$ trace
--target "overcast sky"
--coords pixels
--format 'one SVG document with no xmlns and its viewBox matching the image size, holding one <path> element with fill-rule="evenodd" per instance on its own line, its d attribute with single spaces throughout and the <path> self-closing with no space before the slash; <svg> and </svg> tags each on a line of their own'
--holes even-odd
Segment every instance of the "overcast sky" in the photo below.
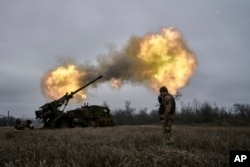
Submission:
<svg viewBox="0 0 250 167">
<path fill-rule="evenodd" d="M 45 0 L 41 1 L 27 0 L 14 0 L 10 1 L 4 0 L 0 2 L 0 106 L 0 115 L 6 115 L 8 110 L 14 117 L 35 117 L 34 111 L 46 102 L 41 92 L 40 86 L 41 78 L 47 71 L 59 64 L 58 58 L 62 56 L 74 58 L 78 64 L 95 61 L 98 56 L 108 53 L 108 45 L 115 44 L 118 48 L 124 46 L 132 35 L 142 36 L 149 32 L 157 32 L 164 27 L 175 27 L 180 30 L 191 49 L 195 52 L 198 62 L 198 68 L 187 86 L 179 91 L 183 94 L 180 100 L 185 103 L 191 102 L 195 99 L 202 101 L 216 102 L 218 106 L 232 107 L 234 103 L 250 103 L 250 79 L 249 75 L 250 51 L 250 0 L 222 0 L 218 1 L 198 0 L 145 0 L 141 1 L 129 0 L 118 1 L 114 0 L 76 0 L 72 1 L 64 0 Z M 88 98 L 85 102 L 101 105 L 105 100 L 109 105 L 111 109 L 123 108 L 126 100 L 131 100 L 131 106 L 140 109 L 144 108 L 153 109 L 157 103 L 157 94 L 140 85 L 127 85 L 118 90 L 112 90 L 109 85 L 102 84 L 96 89 L 88 89 Z"/>
</svg>

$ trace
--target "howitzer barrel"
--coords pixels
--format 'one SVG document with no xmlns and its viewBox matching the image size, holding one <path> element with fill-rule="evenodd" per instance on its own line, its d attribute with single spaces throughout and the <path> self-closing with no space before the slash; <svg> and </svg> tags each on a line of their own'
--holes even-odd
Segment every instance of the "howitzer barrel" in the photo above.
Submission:
<svg viewBox="0 0 250 167">
<path fill-rule="evenodd" d="M 80 91 L 81 90 L 85 88 L 96 81 L 102 78 L 102 75 L 101 75 L 95 79 L 91 81 L 85 85 L 76 90 L 72 92 L 71 91 L 71 95 L 73 95 Z"/>
<path fill-rule="evenodd" d="M 85 85 L 74 91 L 69 94 L 67 92 L 65 95 L 58 99 L 51 102 L 47 103 L 39 108 L 43 110 L 36 111 L 36 115 L 39 119 L 40 118 L 42 114 L 46 111 L 46 113 L 47 115 L 51 113 L 51 111 L 55 111 L 59 110 L 57 108 L 61 107 L 63 104 L 65 109 L 66 105 L 67 107 L 68 102 L 72 97 L 73 99 L 74 94 L 75 94 L 86 87 L 93 83 L 99 79 L 103 77 L 101 75 L 95 79 L 91 81 Z"/>
</svg>

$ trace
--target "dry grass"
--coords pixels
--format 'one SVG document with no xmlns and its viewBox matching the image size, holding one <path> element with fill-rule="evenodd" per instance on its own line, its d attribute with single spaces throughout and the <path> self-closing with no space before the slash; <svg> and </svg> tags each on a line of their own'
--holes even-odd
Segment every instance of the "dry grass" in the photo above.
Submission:
<svg viewBox="0 0 250 167">
<path fill-rule="evenodd" d="M 14 128 L 0 128 L 0 166 L 13 167 L 11 166 L 30 167 L 41 167 L 45 166 L 58 167 L 70 166 L 74 167 L 101 166 L 127 167 L 172 166 L 229 166 L 229 150 L 250 150 L 250 128 L 242 128 L 206 127 L 176 126 L 173 128 L 175 132 L 175 143 L 169 147 L 162 144 L 162 134 L 160 126 L 116 126 L 118 127 L 100 128 L 82 128 L 55 130 L 33 130 L 15 131 Z"/>
</svg>

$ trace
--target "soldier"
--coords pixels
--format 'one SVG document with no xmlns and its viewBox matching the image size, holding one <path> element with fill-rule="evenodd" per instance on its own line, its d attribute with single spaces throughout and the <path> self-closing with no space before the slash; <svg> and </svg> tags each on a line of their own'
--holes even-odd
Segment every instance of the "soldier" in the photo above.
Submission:
<svg viewBox="0 0 250 167">
<path fill-rule="evenodd" d="M 174 141 L 172 130 L 172 126 L 174 118 L 175 111 L 176 105 L 174 97 L 169 93 L 167 87 L 163 86 L 159 89 L 160 95 L 158 96 L 158 100 L 160 104 L 159 111 L 160 120 L 162 121 L 163 132 L 164 138 L 164 142 L 165 144 L 169 143 L 173 143 Z"/>
<path fill-rule="evenodd" d="M 21 121 L 20 119 L 16 119 L 16 123 L 15 128 L 18 130 L 24 130 L 26 127 L 30 129 L 34 129 L 34 127 L 30 125 L 32 122 L 31 120 Z"/>
</svg>

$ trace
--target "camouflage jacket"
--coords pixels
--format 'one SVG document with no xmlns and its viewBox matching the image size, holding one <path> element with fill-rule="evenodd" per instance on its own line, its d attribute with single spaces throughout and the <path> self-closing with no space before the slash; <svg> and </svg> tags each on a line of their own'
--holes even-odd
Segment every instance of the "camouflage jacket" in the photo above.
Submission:
<svg viewBox="0 0 250 167">
<path fill-rule="evenodd" d="M 167 92 L 165 92 L 161 93 L 158 97 L 158 100 L 160 104 L 159 111 L 160 119 L 167 119 L 167 117 L 169 117 L 174 114 L 176 109 L 176 105 L 175 100 L 173 96 Z"/>
</svg>

